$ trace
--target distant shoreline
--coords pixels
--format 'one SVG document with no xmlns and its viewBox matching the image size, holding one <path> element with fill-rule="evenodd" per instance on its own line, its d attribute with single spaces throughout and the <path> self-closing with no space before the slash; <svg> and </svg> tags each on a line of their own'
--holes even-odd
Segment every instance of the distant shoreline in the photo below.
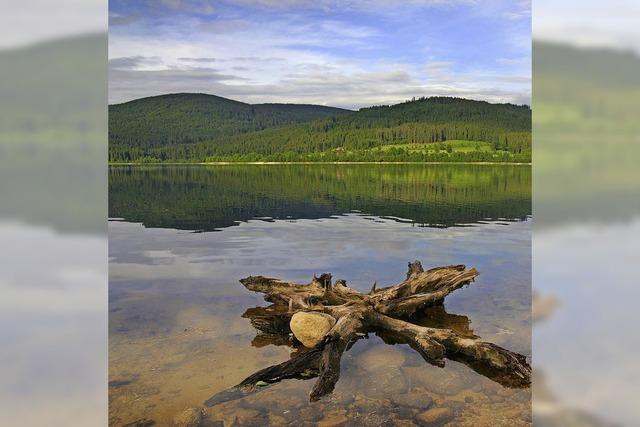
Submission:
<svg viewBox="0 0 640 427">
<path fill-rule="evenodd" d="M 108 166 L 156 166 L 160 165 L 164 166 L 177 165 L 262 165 L 299 165 L 332 164 L 346 164 L 350 165 L 365 164 L 376 164 L 380 165 L 391 164 L 423 164 L 427 165 L 432 164 L 448 164 L 481 165 L 515 165 L 532 166 L 532 162 L 448 162 L 444 161 L 422 162 L 411 162 L 407 161 L 393 162 L 381 162 L 365 161 L 361 162 L 353 161 L 314 162 L 277 162 L 255 161 L 253 162 L 151 162 L 147 163 L 129 162 L 109 162 Z"/>
</svg>

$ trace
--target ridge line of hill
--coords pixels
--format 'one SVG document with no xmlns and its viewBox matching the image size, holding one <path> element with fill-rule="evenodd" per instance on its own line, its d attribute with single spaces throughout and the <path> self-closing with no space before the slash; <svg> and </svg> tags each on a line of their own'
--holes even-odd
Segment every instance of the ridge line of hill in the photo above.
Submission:
<svg viewBox="0 0 640 427">
<path fill-rule="evenodd" d="M 146 101 L 154 99 L 185 96 L 202 97 L 208 97 L 210 98 L 247 106 L 289 106 L 312 107 L 320 107 L 330 109 L 341 110 L 347 112 L 357 111 L 355 110 L 339 107 L 318 104 L 302 103 L 274 102 L 255 103 L 255 104 L 236 100 L 231 98 L 223 97 L 218 95 L 201 92 L 174 92 L 176 93 L 171 93 L 147 96 L 126 101 L 109 104 L 109 107 L 121 106 L 127 104 L 135 103 L 141 101 Z"/>
</svg>

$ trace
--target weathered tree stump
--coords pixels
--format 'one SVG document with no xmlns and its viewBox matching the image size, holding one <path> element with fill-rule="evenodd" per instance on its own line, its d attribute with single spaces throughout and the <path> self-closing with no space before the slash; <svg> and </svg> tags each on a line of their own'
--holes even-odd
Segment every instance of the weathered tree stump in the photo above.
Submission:
<svg viewBox="0 0 640 427">
<path fill-rule="evenodd" d="M 469 331 L 466 317 L 445 313 L 442 304 L 448 294 L 473 282 L 478 273 L 474 268 L 468 269 L 462 264 L 435 268 L 424 271 L 420 261 L 410 262 L 406 279 L 397 285 L 376 289 L 376 283 L 367 295 L 348 287 L 343 279 L 332 284 L 332 276 L 326 273 L 316 277 L 308 284 L 296 284 L 260 276 L 251 276 L 239 281 L 248 289 L 265 294 L 264 299 L 274 304 L 269 307 L 258 307 L 247 310 L 244 315 L 260 333 L 254 340 L 254 345 L 261 346 L 267 343 L 288 344 L 289 322 L 294 313 L 301 311 L 326 313 L 336 319 L 336 323 L 325 336 L 321 343 L 310 349 L 300 349 L 287 361 L 261 370 L 251 375 L 235 387 L 217 394 L 204 403 L 209 406 L 236 399 L 257 391 L 267 385 L 291 378 L 300 379 L 318 378 L 310 393 L 310 400 L 314 401 L 332 392 L 339 378 L 341 356 L 358 339 L 366 337 L 368 333 L 375 333 L 388 343 L 405 343 L 415 350 L 430 364 L 443 367 L 445 358 L 462 362 L 479 373 L 507 387 L 521 388 L 530 386 L 531 369 L 524 356 L 484 341 Z M 417 324 L 417 319 L 430 311 L 429 307 L 440 312 L 440 319 L 445 319 L 443 327 L 428 327 Z"/>
</svg>

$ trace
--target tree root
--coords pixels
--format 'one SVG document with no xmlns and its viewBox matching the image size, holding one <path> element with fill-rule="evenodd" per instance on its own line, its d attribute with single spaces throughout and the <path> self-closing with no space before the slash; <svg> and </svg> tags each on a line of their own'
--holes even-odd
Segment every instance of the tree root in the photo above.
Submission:
<svg viewBox="0 0 640 427">
<path fill-rule="evenodd" d="M 259 276 L 250 276 L 240 281 L 247 289 L 265 294 L 265 300 L 274 303 L 269 307 L 257 307 L 246 311 L 244 315 L 260 333 L 254 341 L 260 346 L 268 342 L 291 345 L 289 323 L 292 315 L 299 311 L 316 311 L 330 314 L 338 321 L 316 347 L 298 352 L 287 361 L 263 369 L 253 374 L 234 387 L 217 394 L 204 403 L 209 406 L 244 397 L 274 383 L 287 379 L 317 379 L 310 393 L 310 400 L 315 401 L 332 392 L 339 379 L 341 358 L 354 342 L 370 333 L 377 333 L 387 343 L 405 343 L 415 350 L 430 364 L 443 367 L 446 359 L 459 361 L 481 374 L 507 387 L 521 388 L 530 386 L 531 369 L 525 357 L 490 343 L 482 341 L 468 330 L 468 318 L 461 316 L 447 314 L 442 308 L 442 303 L 448 294 L 473 282 L 478 273 L 474 268 L 468 269 L 462 264 L 435 268 L 424 271 L 420 261 L 410 262 L 406 279 L 399 284 L 379 289 L 375 284 L 367 295 L 348 287 L 343 279 L 332 284 L 330 274 L 326 273 L 312 279 L 308 285 L 296 284 Z M 443 324 L 438 327 L 423 326 L 413 323 L 416 317 L 429 311 L 428 307 L 439 313 Z"/>
</svg>

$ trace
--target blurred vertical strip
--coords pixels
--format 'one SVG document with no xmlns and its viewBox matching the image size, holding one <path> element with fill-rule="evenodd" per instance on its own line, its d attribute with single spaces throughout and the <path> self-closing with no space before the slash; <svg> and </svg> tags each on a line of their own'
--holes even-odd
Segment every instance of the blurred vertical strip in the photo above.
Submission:
<svg viewBox="0 0 640 427">
<path fill-rule="evenodd" d="M 640 425 L 640 368 L 637 357 L 640 347 L 637 318 L 640 289 L 636 284 L 635 269 L 640 262 L 640 68 L 640 7 L 636 1 L 542 1 L 533 2 L 533 133 L 534 211 L 533 266 L 534 307 L 533 358 L 535 373 L 533 400 L 533 418 L 535 426 L 579 426 Z"/>
<path fill-rule="evenodd" d="M 24 0 L 1 2 L 0 11 L 0 426 L 82 426 L 105 425 L 107 418 L 107 242 L 106 236 L 107 190 L 106 150 L 107 142 L 107 2 L 103 0 Z"/>
</svg>

